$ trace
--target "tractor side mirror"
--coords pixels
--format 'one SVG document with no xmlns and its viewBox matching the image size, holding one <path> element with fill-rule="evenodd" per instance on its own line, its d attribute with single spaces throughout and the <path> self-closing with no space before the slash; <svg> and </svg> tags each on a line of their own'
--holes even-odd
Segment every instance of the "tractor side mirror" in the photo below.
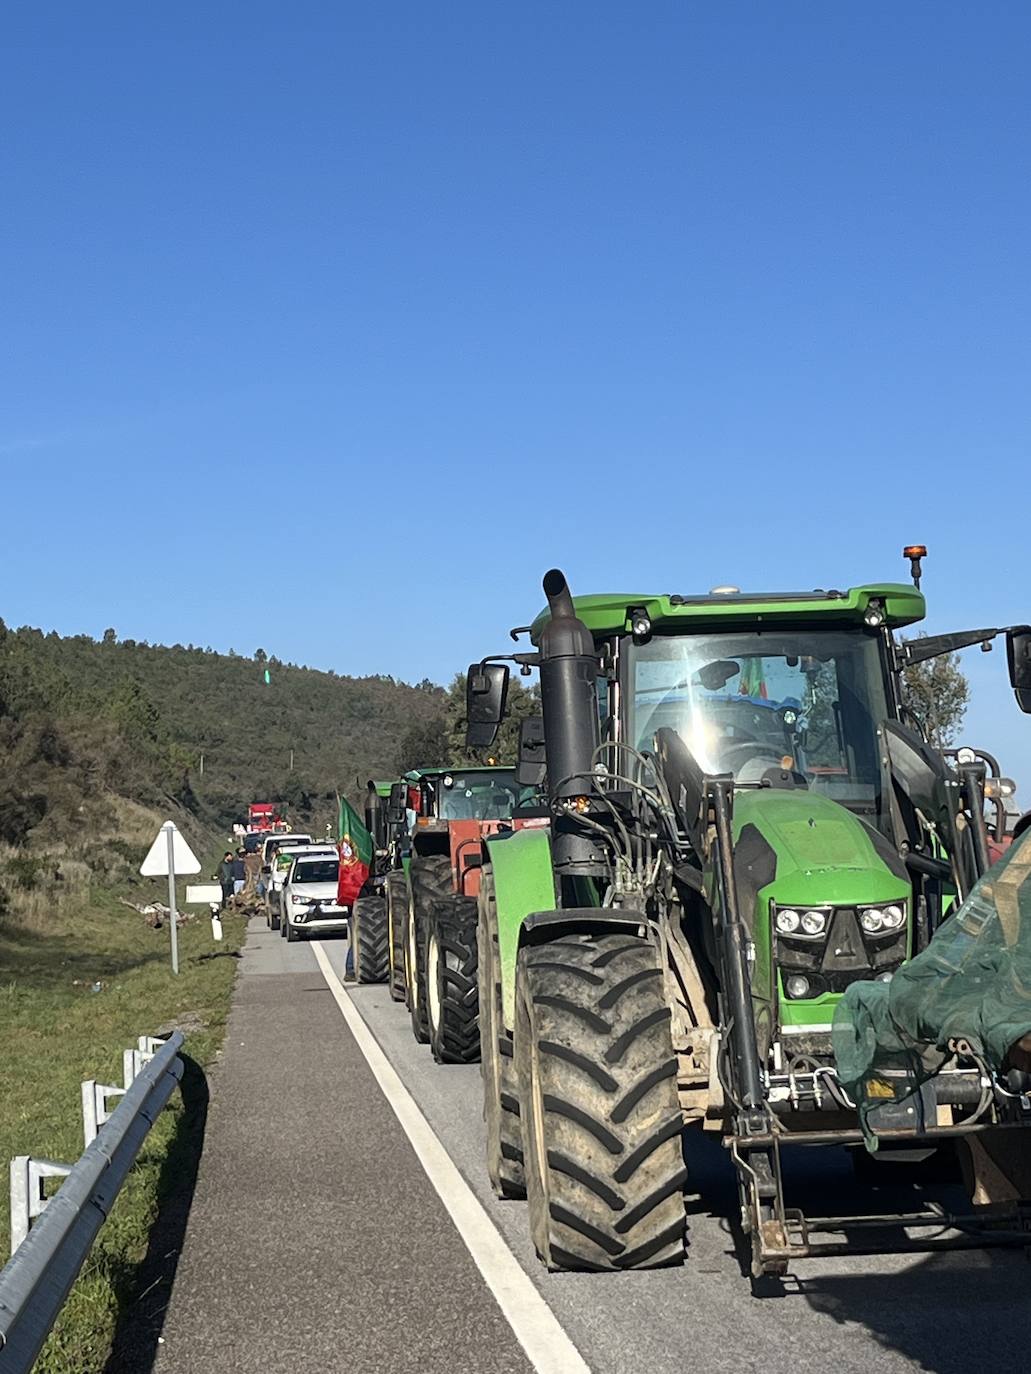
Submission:
<svg viewBox="0 0 1031 1374">
<path fill-rule="evenodd" d="M 1031 626 L 1011 627 L 1007 632 L 1007 654 L 1009 675 L 1020 709 L 1026 713 L 1031 712 Z"/>
<path fill-rule="evenodd" d="M 467 677 L 466 704 L 466 744 L 471 749 L 483 749 L 489 747 L 495 740 L 499 726 L 504 717 L 509 679 L 509 667 L 504 663 L 482 663 L 469 666 Z"/>
<path fill-rule="evenodd" d="M 546 764 L 544 726 L 543 718 L 539 716 L 525 718 L 521 723 L 520 728 L 518 762 L 516 772 L 516 781 L 520 787 L 528 787 L 541 788 L 545 782 Z"/>
</svg>

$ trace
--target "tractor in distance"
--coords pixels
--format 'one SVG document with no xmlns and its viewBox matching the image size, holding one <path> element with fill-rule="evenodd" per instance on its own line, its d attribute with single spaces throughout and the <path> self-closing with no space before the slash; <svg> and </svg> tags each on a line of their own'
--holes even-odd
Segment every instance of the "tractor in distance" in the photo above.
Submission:
<svg viewBox="0 0 1031 1374">
<path fill-rule="evenodd" d="M 984 809 L 1001 785 L 973 750 L 951 762 L 929 747 L 905 711 L 900 674 L 906 664 L 1005 635 L 1020 709 L 1031 710 L 1031 631 L 1027 626 L 904 640 L 894 634 L 925 616 L 918 584 L 752 595 L 722 586 L 705 595 L 612 594 L 573 599 L 561 571 L 543 578 L 547 607 L 528 628 L 533 651 L 483 660 L 466 681 L 470 745 L 486 748 L 504 714 L 509 662 L 539 668 L 550 829 L 503 832 L 484 839 L 478 903 L 479 1003 L 488 1172 L 498 1195 L 527 1197 L 532 1240 L 549 1269 L 620 1270 L 678 1263 L 685 1253 L 685 1124 L 718 1133 L 733 1162 L 739 1190 L 742 1253 L 754 1279 L 781 1274 L 797 1256 L 842 1253 L 850 1217 L 807 1218 L 785 1200 L 780 1154 L 784 1145 L 861 1145 L 865 1138 L 836 1074 L 830 1035 L 836 1005 L 854 980 L 886 980 L 929 939 L 954 900 L 965 897 L 988 862 Z M 950 1139 L 967 1148 L 982 1199 L 993 1171 L 987 1128 L 1028 1125 L 1028 1099 L 985 1087 L 981 1067 L 961 1055 L 916 1094 L 890 1091 L 868 1122 L 884 1141 L 929 1147 Z M 941 1214 L 897 1218 L 899 1246 L 911 1246 L 902 1226 L 944 1228 Z M 994 1195 L 1012 1200 L 1029 1196 L 1028 1166 Z"/>
<path fill-rule="evenodd" d="M 407 835 L 403 805 L 398 809 L 398 795 L 404 791 L 403 783 L 371 780 L 367 782 L 363 800 L 364 824 L 372 840 L 373 858 L 368 878 L 352 908 L 350 930 L 353 945 L 355 978 L 358 983 L 382 983 L 388 979 L 391 963 L 388 916 L 392 882 L 404 884 L 402 865 L 406 848 L 403 841 Z"/>
<path fill-rule="evenodd" d="M 415 1037 L 420 1043 L 429 1043 L 436 1062 L 467 1063 L 477 1060 L 480 1048 L 478 1016 L 476 930 L 482 844 L 485 837 L 522 828 L 547 827 L 549 817 L 535 806 L 537 789 L 520 784 L 515 769 L 490 765 L 414 770 L 406 776 L 408 809 L 413 813 L 407 873 L 408 901 L 402 911 L 401 947 L 404 953 L 405 996 Z M 396 902 L 390 909 L 396 949 Z"/>
</svg>

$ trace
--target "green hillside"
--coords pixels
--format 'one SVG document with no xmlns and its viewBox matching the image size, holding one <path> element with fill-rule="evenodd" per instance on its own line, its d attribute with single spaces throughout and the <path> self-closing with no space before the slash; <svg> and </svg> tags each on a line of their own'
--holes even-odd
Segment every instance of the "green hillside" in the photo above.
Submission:
<svg viewBox="0 0 1031 1374">
<path fill-rule="evenodd" d="M 0 623 L 0 841 L 12 844 L 63 841 L 104 820 L 115 797 L 159 811 L 174 805 L 206 827 L 225 828 L 251 800 L 283 800 L 299 815 L 321 812 L 340 791 L 355 791 L 357 777 L 389 774 L 396 766 L 402 741 L 412 731 L 432 734 L 443 710 L 445 691 L 427 681 L 415 687 L 382 676 L 359 678 L 179 645 L 168 648 L 117 640 L 112 630 L 99 642 L 86 636 L 64 637 L 29 628 L 9 630 Z"/>
</svg>

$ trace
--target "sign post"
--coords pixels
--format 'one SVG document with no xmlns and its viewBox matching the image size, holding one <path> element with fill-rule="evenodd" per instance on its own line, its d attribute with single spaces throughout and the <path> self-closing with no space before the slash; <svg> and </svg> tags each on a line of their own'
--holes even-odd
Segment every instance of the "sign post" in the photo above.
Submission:
<svg viewBox="0 0 1031 1374">
<path fill-rule="evenodd" d="M 166 821 L 162 826 L 140 868 L 141 876 L 167 876 L 171 934 L 171 960 L 173 973 L 179 974 L 177 929 L 176 874 L 194 874 L 201 871 L 201 865 L 173 821 Z"/>
<path fill-rule="evenodd" d="M 171 960 L 173 974 L 179 974 L 179 967 L 177 931 L 177 915 L 175 873 L 174 838 L 175 828 L 173 822 L 166 822 L 163 828 L 167 837 L 167 861 L 171 940 Z"/>
</svg>

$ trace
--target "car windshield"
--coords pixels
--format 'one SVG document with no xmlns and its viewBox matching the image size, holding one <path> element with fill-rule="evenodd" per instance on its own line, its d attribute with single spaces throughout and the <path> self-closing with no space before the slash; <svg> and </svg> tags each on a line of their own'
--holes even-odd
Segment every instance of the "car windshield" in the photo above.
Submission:
<svg viewBox="0 0 1031 1374">
<path fill-rule="evenodd" d="M 879 812 L 880 777 L 875 728 L 888 712 L 879 641 L 876 633 L 857 627 L 668 637 L 656 636 L 646 644 L 630 646 L 633 685 L 631 734 L 636 747 L 650 750 L 656 730 L 666 725 L 676 730 L 706 772 L 731 772 L 739 783 L 760 783 L 769 768 L 790 769 L 803 776 L 808 785 L 859 811 Z"/>
<path fill-rule="evenodd" d="M 486 820 L 509 819 L 518 805 L 532 800 L 533 789 L 520 787 L 515 778 L 515 770 L 500 770 L 492 772 L 473 772 L 446 774 L 437 780 L 438 810 L 441 818 L 449 820 L 469 819 Z"/>
<path fill-rule="evenodd" d="M 312 843 L 310 836 L 299 836 L 282 837 L 269 842 L 269 854 L 274 855 L 279 852 L 291 848 L 295 848 Z"/>
<path fill-rule="evenodd" d="M 298 862 L 291 880 L 295 884 L 337 883 L 338 877 L 338 860 L 330 858 L 303 862 Z"/>
</svg>

